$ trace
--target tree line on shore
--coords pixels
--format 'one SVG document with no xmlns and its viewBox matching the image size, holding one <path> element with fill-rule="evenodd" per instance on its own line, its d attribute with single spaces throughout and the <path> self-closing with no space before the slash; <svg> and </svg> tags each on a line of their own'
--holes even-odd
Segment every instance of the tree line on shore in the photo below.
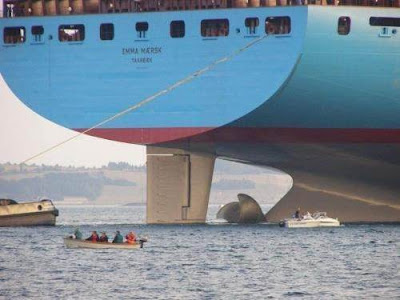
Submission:
<svg viewBox="0 0 400 300">
<path fill-rule="evenodd" d="M 111 179 L 100 173 L 91 174 L 87 172 L 80 173 L 72 173 L 52 172 L 39 176 L 22 178 L 17 180 L 15 179 L 6 179 L 0 178 L 0 198 L 9 198 L 22 201 L 35 200 L 38 198 L 47 198 L 58 201 L 64 200 L 64 197 L 83 197 L 93 201 L 102 194 L 103 189 L 105 185 L 124 186 L 136 186 L 137 183 L 122 179 Z"/>
</svg>

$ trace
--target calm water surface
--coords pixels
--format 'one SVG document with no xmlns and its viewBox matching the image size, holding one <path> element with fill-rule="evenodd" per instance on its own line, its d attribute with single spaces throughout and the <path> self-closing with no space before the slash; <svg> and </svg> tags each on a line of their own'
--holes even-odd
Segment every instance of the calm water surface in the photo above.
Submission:
<svg viewBox="0 0 400 300">
<path fill-rule="evenodd" d="M 47 299 L 134 299 L 278 299 L 286 298 L 323 299 L 400 299 L 400 225 L 370 225 L 348 226 L 331 229 L 324 228 L 308 229 L 285 229 L 269 225 L 230 225 L 218 222 L 214 219 L 218 206 L 210 206 L 207 225 L 185 226 L 157 226 L 144 224 L 145 208 L 140 207 L 61 207 L 57 227 L 15 228 L 0 228 L 0 299 L 22 299 L 26 298 Z M 110 236 L 118 229 L 125 233 L 133 229 L 140 235 L 149 237 L 149 241 L 142 250 L 81 250 L 65 249 L 61 238 L 71 232 L 77 224 L 86 236 L 91 230 L 106 231 Z"/>
</svg>

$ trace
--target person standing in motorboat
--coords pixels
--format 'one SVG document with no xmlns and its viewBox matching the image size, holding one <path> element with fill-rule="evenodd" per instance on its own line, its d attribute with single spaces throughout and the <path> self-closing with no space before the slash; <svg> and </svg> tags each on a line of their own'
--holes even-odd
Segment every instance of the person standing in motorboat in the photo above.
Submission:
<svg viewBox="0 0 400 300">
<path fill-rule="evenodd" d="M 298 207 L 294 214 L 294 218 L 299 219 L 301 218 L 301 212 L 300 207 Z"/>
<path fill-rule="evenodd" d="M 115 237 L 114 238 L 112 242 L 113 243 L 123 243 L 123 237 L 120 232 L 121 231 L 116 231 Z"/>
</svg>

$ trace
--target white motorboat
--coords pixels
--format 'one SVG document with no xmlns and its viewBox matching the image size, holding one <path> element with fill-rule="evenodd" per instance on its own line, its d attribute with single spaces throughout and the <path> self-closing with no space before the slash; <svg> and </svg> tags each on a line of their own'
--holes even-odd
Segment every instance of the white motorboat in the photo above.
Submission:
<svg viewBox="0 0 400 300">
<path fill-rule="evenodd" d="M 40 201 L 32 202 L 17 203 L 15 200 L 9 199 L 0 199 L 0 227 L 4 227 L 23 226 L 41 226 L 50 225 L 54 226 L 56 222 L 56 218 L 59 213 L 53 204 L 51 200 L 45 199 Z"/>
<path fill-rule="evenodd" d="M 338 219 L 331 218 L 327 216 L 326 212 L 316 212 L 311 215 L 308 211 L 303 217 L 299 218 L 293 218 L 282 220 L 279 224 L 280 227 L 295 228 L 302 228 L 323 227 L 337 227 L 341 225 Z"/>
<path fill-rule="evenodd" d="M 65 237 L 64 240 L 64 244 L 65 244 L 67 248 L 75 248 L 98 249 L 134 249 L 143 248 L 143 244 L 148 240 L 143 238 L 138 240 L 137 242 L 133 244 L 126 243 L 121 243 L 99 242 L 94 242 L 85 240 L 81 240 L 70 237 Z"/>
</svg>

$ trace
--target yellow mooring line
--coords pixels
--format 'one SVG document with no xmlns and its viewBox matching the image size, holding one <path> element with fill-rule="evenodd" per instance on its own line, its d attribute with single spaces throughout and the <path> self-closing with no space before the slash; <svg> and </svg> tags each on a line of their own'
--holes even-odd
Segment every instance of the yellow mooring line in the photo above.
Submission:
<svg viewBox="0 0 400 300">
<path fill-rule="evenodd" d="M 80 132 L 73 136 L 58 143 L 53 146 L 48 148 L 41 152 L 21 162 L 21 164 L 25 164 L 32 160 L 33 160 L 77 138 L 82 135 L 87 133 L 111 121 L 121 117 L 126 114 L 137 109 L 161 96 L 181 86 L 182 85 L 191 81 L 197 77 L 209 71 L 218 65 L 226 62 L 230 60 L 244 51 L 248 49 L 263 39 L 267 37 L 267 34 L 252 41 L 243 47 L 234 52 L 230 55 L 224 57 L 215 61 L 206 67 L 195 72 L 186 77 L 163 90 L 160 91 L 132 106 L 104 120 L 89 128 L 82 132 Z"/>
</svg>

